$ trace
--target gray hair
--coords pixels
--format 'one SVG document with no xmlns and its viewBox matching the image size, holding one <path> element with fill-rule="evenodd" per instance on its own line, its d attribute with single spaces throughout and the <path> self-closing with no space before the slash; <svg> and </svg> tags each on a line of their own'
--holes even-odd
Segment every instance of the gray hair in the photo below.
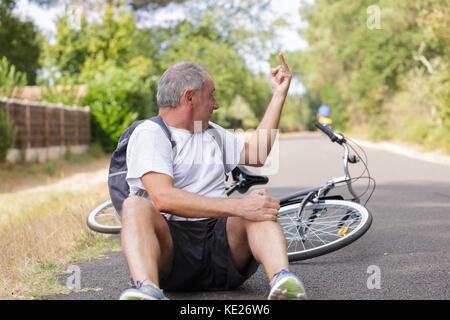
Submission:
<svg viewBox="0 0 450 320">
<path fill-rule="evenodd" d="M 168 107 L 173 108 L 177 106 L 185 90 L 193 90 L 193 91 L 201 89 L 206 80 L 204 74 L 207 69 L 193 62 L 180 62 L 173 65 L 166 70 L 159 81 L 157 93 L 157 104 L 160 109 Z"/>
</svg>

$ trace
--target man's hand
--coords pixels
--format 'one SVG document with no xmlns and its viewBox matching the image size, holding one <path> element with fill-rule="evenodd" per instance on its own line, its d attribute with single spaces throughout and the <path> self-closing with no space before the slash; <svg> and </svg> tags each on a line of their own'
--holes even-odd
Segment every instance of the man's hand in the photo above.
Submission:
<svg viewBox="0 0 450 320">
<path fill-rule="evenodd" d="M 270 76 L 269 80 L 274 94 L 276 93 L 280 93 L 284 95 L 287 95 L 292 77 L 292 75 L 285 61 L 282 53 L 279 53 L 280 65 L 270 71 Z"/>
<path fill-rule="evenodd" d="M 264 189 L 258 189 L 260 190 L 255 190 L 241 199 L 240 200 L 239 208 L 240 214 L 238 215 L 245 219 L 253 221 L 276 221 L 277 219 L 278 212 L 280 208 L 280 202 L 277 198 L 270 197 Z"/>
</svg>

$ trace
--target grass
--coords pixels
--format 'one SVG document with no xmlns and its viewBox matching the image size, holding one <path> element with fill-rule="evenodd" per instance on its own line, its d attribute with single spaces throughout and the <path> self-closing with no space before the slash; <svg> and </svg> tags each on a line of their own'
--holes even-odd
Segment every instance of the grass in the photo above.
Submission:
<svg viewBox="0 0 450 320">
<path fill-rule="evenodd" d="M 71 262 L 97 257 L 106 250 L 119 249 L 118 240 L 110 240 L 108 236 L 92 232 L 87 228 L 86 221 L 88 213 L 101 202 L 108 198 L 106 175 L 109 160 L 107 156 L 82 162 L 71 162 L 67 160 L 60 162 L 36 165 L 37 171 L 26 174 L 11 169 L 8 178 L 5 170 L 0 170 L 3 188 L 0 192 L 0 206 L 2 210 L 0 217 L 0 285 L 0 299 L 31 299 L 51 294 L 66 293 L 70 290 L 58 282 L 57 276 L 65 272 L 64 267 Z M 50 170 L 48 166 L 53 166 L 54 170 Z"/>
<path fill-rule="evenodd" d="M 34 299 L 49 295 L 69 293 L 73 291 L 59 281 L 59 276 L 65 273 L 67 265 L 75 261 L 81 261 L 101 257 L 105 251 L 114 250 L 119 250 L 120 244 L 118 239 L 111 240 L 108 236 L 92 232 L 88 232 L 84 237 L 77 240 L 76 243 L 89 243 L 89 246 L 81 246 L 76 245 L 70 253 L 63 257 L 49 261 L 46 260 L 38 261 L 31 266 L 22 269 L 15 286 L 9 285 L 9 291 L 5 290 L 3 299 Z M 83 291 L 90 290 L 99 290 L 95 288 L 84 288 Z"/>
</svg>

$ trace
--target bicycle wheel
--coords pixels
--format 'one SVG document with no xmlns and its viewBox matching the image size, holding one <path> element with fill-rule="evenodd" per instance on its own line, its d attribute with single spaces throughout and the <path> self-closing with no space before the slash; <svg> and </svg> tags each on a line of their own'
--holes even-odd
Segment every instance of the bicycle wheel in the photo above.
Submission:
<svg viewBox="0 0 450 320">
<path fill-rule="evenodd" d="M 112 234 L 116 234 L 120 233 L 121 227 L 121 223 L 118 217 L 115 209 L 112 204 L 111 200 L 108 200 L 95 208 L 88 216 L 87 220 L 87 224 L 89 228 L 96 232 Z"/>
<path fill-rule="evenodd" d="M 290 204 L 281 208 L 278 215 L 278 221 L 283 230 L 286 240 L 289 261 L 294 261 L 303 260 L 323 255 L 341 248 L 353 242 L 363 235 L 369 228 L 372 222 L 372 217 L 369 211 L 365 207 L 353 202 L 342 200 L 326 200 L 316 203 L 308 203 L 304 208 L 300 218 L 297 213 L 301 203 Z"/>
</svg>

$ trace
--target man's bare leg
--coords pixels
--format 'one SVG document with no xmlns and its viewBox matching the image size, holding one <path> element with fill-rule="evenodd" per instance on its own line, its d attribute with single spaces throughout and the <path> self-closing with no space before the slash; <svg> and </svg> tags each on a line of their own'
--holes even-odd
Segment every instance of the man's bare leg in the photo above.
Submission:
<svg viewBox="0 0 450 320">
<path fill-rule="evenodd" d="M 289 264 L 286 251 L 286 242 L 281 228 L 277 222 L 273 221 L 255 222 L 232 217 L 227 220 L 227 236 L 234 265 L 241 271 L 249 261 L 251 253 L 256 260 L 262 264 L 271 283 L 271 290 L 267 299 L 307 299 L 303 285 L 300 279 L 294 274 L 289 271 Z"/>
<path fill-rule="evenodd" d="M 286 250 L 286 242 L 281 228 L 277 222 L 271 221 L 256 222 L 234 217 L 229 217 L 227 223 L 227 235 L 233 262 L 238 269 L 242 269 L 248 263 L 251 253 L 257 261 L 262 264 L 270 281 L 272 280 L 274 274 L 283 269 L 289 270 L 289 265 Z"/>
<path fill-rule="evenodd" d="M 121 241 L 123 253 L 126 259 L 134 281 L 146 282 L 151 282 L 159 287 L 159 270 L 168 274 L 171 270 L 173 246 L 170 231 L 166 221 L 148 199 L 136 196 L 131 196 L 124 201 L 122 213 L 122 222 Z"/>
<path fill-rule="evenodd" d="M 257 261 L 262 264 L 270 281 L 271 288 L 268 299 L 299 300 L 307 299 L 303 285 L 300 279 L 294 274 L 289 271 L 289 263 L 286 252 L 286 242 L 280 226 L 276 221 L 270 221 L 256 222 L 233 217 L 228 219 L 227 224 L 227 236 L 233 262 L 237 269 L 241 270 L 247 265 L 252 254 Z"/>
</svg>

